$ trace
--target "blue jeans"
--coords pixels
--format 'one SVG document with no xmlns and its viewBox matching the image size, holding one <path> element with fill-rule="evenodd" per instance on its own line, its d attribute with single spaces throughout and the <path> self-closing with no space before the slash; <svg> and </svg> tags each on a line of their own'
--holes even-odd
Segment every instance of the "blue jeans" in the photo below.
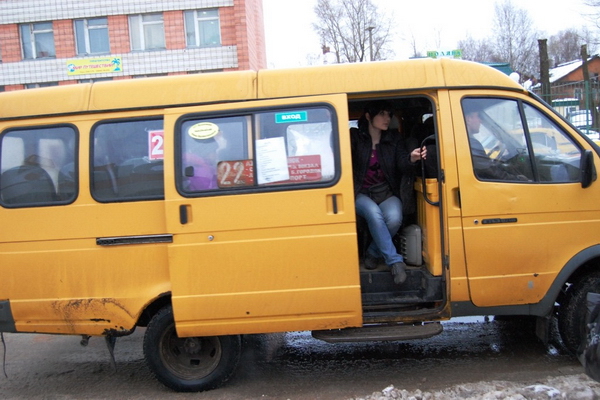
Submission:
<svg viewBox="0 0 600 400">
<path fill-rule="evenodd" d="M 358 215 L 366 219 L 370 233 L 373 239 L 367 250 L 366 255 L 370 257 L 383 257 L 387 265 L 391 265 L 398 262 L 403 262 L 403 257 L 398 254 L 392 240 L 393 236 L 398 232 L 402 222 L 402 205 L 399 198 L 393 196 L 378 205 L 369 196 L 359 193 L 356 199 L 356 211 Z"/>
</svg>

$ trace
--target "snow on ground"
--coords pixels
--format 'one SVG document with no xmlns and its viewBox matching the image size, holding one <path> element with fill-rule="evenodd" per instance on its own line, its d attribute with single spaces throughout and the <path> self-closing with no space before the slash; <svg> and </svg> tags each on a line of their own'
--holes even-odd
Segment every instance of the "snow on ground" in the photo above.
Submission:
<svg viewBox="0 0 600 400">
<path fill-rule="evenodd" d="M 573 400 L 600 400 L 600 382 L 595 381 L 583 374 L 558 377 L 550 377 L 543 382 L 531 382 L 525 383 L 502 381 L 481 382 L 456 385 L 442 390 L 432 391 L 424 391 L 418 390 L 410 392 L 405 390 L 395 388 L 391 385 L 382 390 L 365 397 L 358 397 L 351 400 L 384 400 L 391 399 L 414 400 L 448 400 L 453 399 L 476 400 L 494 400 L 498 399 L 515 400 L 544 400 L 548 399 Z"/>
</svg>

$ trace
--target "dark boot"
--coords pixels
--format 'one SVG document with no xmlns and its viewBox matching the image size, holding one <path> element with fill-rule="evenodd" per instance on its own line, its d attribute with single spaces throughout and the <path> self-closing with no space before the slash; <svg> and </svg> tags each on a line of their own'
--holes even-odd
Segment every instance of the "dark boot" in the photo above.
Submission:
<svg viewBox="0 0 600 400">
<path fill-rule="evenodd" d="M 406 265 L 404 262 L 400 262 L 390 265 L 392 274 L 394 277 L 394 282 L 397 284 L 402 284 L 407 278 L 406 269 L 405 271 Z"/>
<path fill-rule="evenodd" d="M 377 268 L 378 266 L 379 261 L 378 258 L 369 256 L 367 254 L 366 258 L 365 256 L 364 265 L 367 270 L 373 270 Z"/>
</svg>

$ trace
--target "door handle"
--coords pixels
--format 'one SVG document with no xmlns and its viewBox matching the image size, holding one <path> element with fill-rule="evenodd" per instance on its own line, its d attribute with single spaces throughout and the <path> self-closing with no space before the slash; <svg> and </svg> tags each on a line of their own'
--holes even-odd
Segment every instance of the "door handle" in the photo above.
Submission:
<svg viewBox="0 0 600 400">
<path fill-rule="evenodd" d="M 180 205 L 179 208 L 180 223 L 183 225 L 187 224 L 189 221 L 189 214 L 190 214 L 188 210 L 189 205 Z"/>
</svg>

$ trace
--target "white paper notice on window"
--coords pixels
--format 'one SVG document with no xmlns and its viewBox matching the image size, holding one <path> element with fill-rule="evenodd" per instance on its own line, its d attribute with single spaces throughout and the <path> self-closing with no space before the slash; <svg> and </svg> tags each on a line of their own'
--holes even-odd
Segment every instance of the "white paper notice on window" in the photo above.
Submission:
<svg viewBox="0 0 600 400">
<path fill-rule="evenodd" d="M 257 163 L 257 176 L 258 184 L 265 184 L 289 180 L 289 173 L 284 138 L 282 137 L 264 139 L 256 141 Z"/>
</svg>

